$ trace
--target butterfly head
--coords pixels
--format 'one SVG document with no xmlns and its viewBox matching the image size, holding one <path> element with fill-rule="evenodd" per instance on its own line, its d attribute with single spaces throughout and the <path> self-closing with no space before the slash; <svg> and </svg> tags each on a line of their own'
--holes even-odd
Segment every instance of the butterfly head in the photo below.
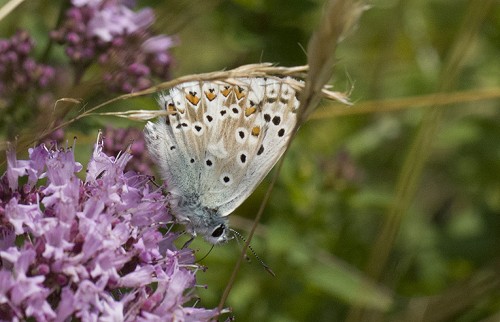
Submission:
<svg viewBox="0 0 500 322">
<path fill-rule="evenodd" d="M 232 238 L 232 237 L 228 236 L 229 229 L 225 223 L 221 223 L 214 227 L 207 227 L 208 229 L 208 234 L 203 235 L 205 240 L 210 243 L 214 244 L 218 244 L 226 242 Z"/>
<path fill-rule="evenodd" d="M 230 235 L 230 231 L 227 218 L 218 215 L 217 210 L 204 207 L 190 208 L 185 212 L 180 209 L 180 213 L 184 213 L 187 231 L 195 236 L 198 235 L 203 237 L 208 242 L 215 245 L 227 242 L 233 237 Z"/>
</svg>

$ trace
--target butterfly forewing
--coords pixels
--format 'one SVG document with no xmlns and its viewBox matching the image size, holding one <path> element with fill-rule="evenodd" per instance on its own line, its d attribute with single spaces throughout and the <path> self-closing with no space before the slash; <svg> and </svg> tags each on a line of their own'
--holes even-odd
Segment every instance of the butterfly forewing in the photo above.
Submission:
<svg viewBox="0 0 500 322">
<path fill-rule="evenodd" d="M 220 191 L 208 187 L 213 180 L 206 181 L 207 188 L 201 197 L 203 204 L 208 204 L 212 207 L 218 207 L 220 215 L 228 215 L 237 207 L 251 194 L 284 152 L 287 143 L 296 121 L 296 110 L 298 106 L 298 102 L 295 96 L 295 91 L 282 80 L 270 79 L 248 79 L 249 87 L 246 97 L 239 102 L 241 113 L 235 123 L 225 134 L 229 139 L 226 144 L 230 157 L 224 161 L 225 172 L 233 175 L 227 189 Z M 218 175 L 219 180 L 223 179 L 223 172 Z"/>
</svg>

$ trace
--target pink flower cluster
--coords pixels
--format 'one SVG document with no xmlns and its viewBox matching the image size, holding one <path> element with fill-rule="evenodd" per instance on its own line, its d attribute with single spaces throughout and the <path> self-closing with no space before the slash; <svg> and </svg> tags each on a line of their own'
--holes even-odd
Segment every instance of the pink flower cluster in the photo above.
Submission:
<svg viewBox="0 0 500 322">
<path fill-rule="evenodd" d="M 0 96 L 4 97 L 15 96 L 16 93 L 22 93 L 31 88 L 45 88 L 54 80 L 55 74 L 54 68 L 50 66 L 38 63 L 31 57 L 34 46 L 34 41 L 30 35 L 25 31 L 20 30 L 9 39 L 0 39 Z"/>
<path fill-rule="evenodd" d="M 104 152 L 109 155 L 117 155 L 125 146 L 130 145 L 129 150 L 133 157 L 127 164 L 126 170 L 132 170 L 145 175 L 153 175 L 154 162 L 148 157 L 143 130 L 135 127 L 123 128 L 115 128 L 108 125 L 103 131 L 104 138 L 103 149 Z"/>
<path fill-rule="evenodd" d="M 173 243 L 177 236 L 173 233 L 162 234 L 158 230 L 159 224 L 172 220 L 166 208 L 166 200 L 160 189 L 151 185 L 148 177 L 130 171 L 124 173 L 124 168 L 132 156 L 127 152 L 112 158 L 102 152 L 103 142 L 99 138 L 86 170 L 86 178 L 83 182 L 76 174 L 83 166 L 75 161 L 72 149 L 47 148 L 44 144 L 29 150 L 29 160 L 17 160 L 14 151 L 8 152 L 8 167 L 0 182 L 0 320 L 65 321 L 75 319 L 86 321 L 168 321 L 204 321 L 212 319 L 220 313 L 215 309 L 194 308 L 188 303 L 193 298 L 197 268 L 191 249 L 177 249 Z"/>
<path fill-rule="evenodd" d="M 177 42 L 174 38 L 164 35 L 156 35 L 151 29 L 155 17 L 152 8 L 147 8 L 137 11 L 132 10 L 134 2 L 123 0 L 71 0 L 72 5 L 66 12 L 64 21 L 58 30 L 52 31 L 51 35 L 53 39 L 65 46 L 65 52 L 77 70 L 84 71 L 91 63 L 98 63 L 103 69 L 103 78 L 109 89 L 119 92 L 131 92 L 147 88 L 153 84 L 152 78 L 156 77 L 162 80 L 169 78 L 170 67 L 173 59 L 169 51 Z"/>
</svg>

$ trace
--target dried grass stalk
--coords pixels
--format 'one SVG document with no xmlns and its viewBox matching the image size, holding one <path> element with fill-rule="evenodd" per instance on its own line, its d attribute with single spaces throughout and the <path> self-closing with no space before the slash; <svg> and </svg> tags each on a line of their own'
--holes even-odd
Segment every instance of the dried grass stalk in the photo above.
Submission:
<svg viewBox="0 0 500 322">
<path fill-rule="evenodd" d="M 25 1 L 23 0 L 10 0 L 10 1 L 4 4 L 0 9 L 0 21 L 2 20 L 9 14 L 18 6 L 23 2 Z"/>
<path fill-rule="evenodd" d="M 281 67 L 274 66 L 270 63 L 262 63 L 260 64 L 254 64 L 244 65 L 228 71 L 221 71 L 183 76 L 134 93 L 126 94 L 114 98 L 87 110 L 76 117 L 52 129 L 53 131 L 66 126 L 84 117 L 95 115 L 113 115 L 128 118 L 132 120 L 147 120 L 156 116 L 160 116 L 158 112 L 138 110 L 133 110 L 122 112 L 104 113 L 94 113 L 99 109 L 114 102 L 132 98 L 151 94 L 165 90 L 186 82 L 195 81 L 222 81 L 237 84 L 237 78 L 252 77 L 263 77 L 290 76 L 300 78 L 305 78 L 309 66 Z M 335 100 L 343 103 L 348 104 L 347 96 L 343 93 L 331 91 L 323 87 L 320 91 L 320 95 L 326 98 Z M 301 82 L 290 80 L 290 84 L 302 91 L 304 84 Z"/>
<path fill-rule="evenodd" d="M 297 127 L 304 122 L 317 106 L 322 96 L 325 84 L 329 81 L 332 75 L 334 62 L 335 61 L 334 54 L 338 42 L 342 40 L 353 29 L 362 13 L 368 7 L 360 1 L 346 0 L 332 0 L 327 4 L 320 24 L 310 39 L 307 49 L 309 70 L 306 80 L 305 87 L 301 94 L 300 102 L 299 115 Z"/>
</svg>

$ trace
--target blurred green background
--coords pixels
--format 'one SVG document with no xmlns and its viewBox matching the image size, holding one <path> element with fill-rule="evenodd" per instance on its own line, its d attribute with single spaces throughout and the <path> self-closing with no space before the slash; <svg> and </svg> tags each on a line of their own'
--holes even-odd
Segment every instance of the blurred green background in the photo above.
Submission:
<svg viewBox="0 0 500 322">
<path fill-rule="evenodd" d="M 241 321 L 500 321 L 500 2 L 471 0 L 379 0 L 370 2 L 357 27 L 338 47 L 334 78 L 331 83 L 337 91 L 351 91 L 352 107 L 323 101 L 313 118 L 302 127 L 286 156 L 282 171 L 251 245 L 278 276 L 270 277 L 250 253 L 251 263 L 243 263 L 226 305 L 232 308 L 234 317 Z M 237 0 L 231 1 L 137 1 L 139 6 L 153 6 L 157 19 L 154 27 L 158 32 L 179 36 L 180 43 L 172 52 L 176 62 L 172 69 L 173 77 L 232 68 L 248 63 L 271 62 L 284 66 L 305 65 L 308 39 L 319 22 L 325 2 L 317 0 Z M 28 28 L 42 48 L 47 42 L 47 33 L 55 25 L 62 1 L 27 1 L 0 22 L 0 37 L 7 38 L 18 28 Z M 198 283 L 209 287 L 199 289 L 200 305 L 206 308 L 217 306 L 241 249 L 236 242 L 215 248 L 201 263 L 209 268 L 198 274 Z M 86 163 L 98 129 L 110 124 L 119 127 L 144 125 L 107 117 L 90 117 L 71 124 L 66 130 L 67 140 L 77 135 L 77 160 Z M 230 218 L 232 227 L 247 235 L 270 180 L 266 180 L 257 190 Z M 149 97 L 120 102 L 107 109 L 117 110 L 154 108 L 155 101 Z M 80 97 L 91 104 L 105 100 L 84 90 L 76 94 L 57 93 L 58 97 Z M 200 239 L 193 243 L 200 259 L 211 248 Z M 64 56 L 54 48 L 52 62 L 64 61 Z M 75 106 L 68 114 L 75 116 L 81 111 Z"/>
</svg>

